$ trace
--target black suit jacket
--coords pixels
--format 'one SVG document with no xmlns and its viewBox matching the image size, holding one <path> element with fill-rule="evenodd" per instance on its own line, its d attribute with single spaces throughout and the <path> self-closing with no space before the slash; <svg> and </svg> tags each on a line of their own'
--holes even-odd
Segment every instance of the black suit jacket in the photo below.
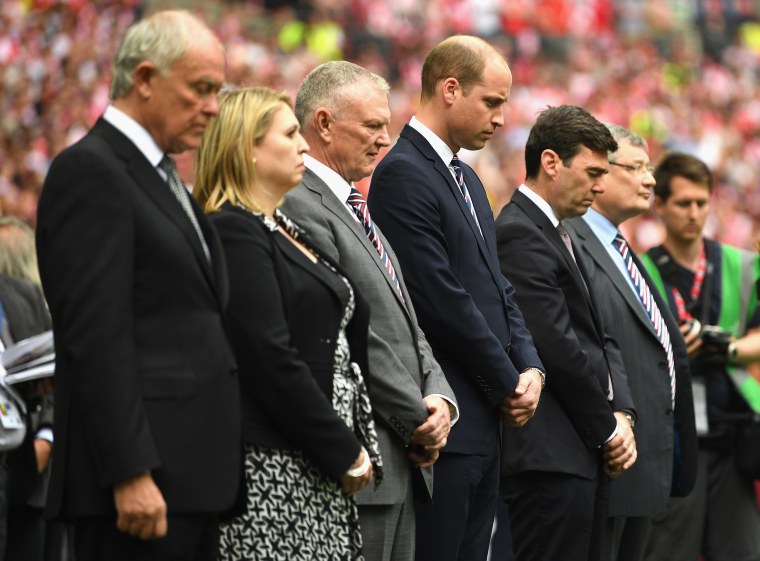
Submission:
<svg viewBox="0 0 760 561">
<path fill-rule="evenodd" d="M 524 194 L 517 191 L 497 219 L 496 231 L 502 270 L 515 287 L 517 301 L 534 338 L 539 354 L 547 369 L 546 385 L 534 418 L 522 428 L 505 430 L 505 452 L 503 458 L 503 473 L 509 475 L 531 470 L 567 473 L 587 478 L 594 478 L 600 465 L 600 448 L 614 431 L 616 425 L 613 410 L 634 409 L 619 352 L 605 335 L 593 296 L 586 289 L 582 275 L 548 217 Z M 612 376 L 614 401 L 607 401 L 608 373 Z"/>
<path fill-rule="evenodd" d="M 231 340 L 240 366 L 243 406 L 243 430 L 246 443 L 304 451 L 327 474 L 338 480 L 357 458 L 361 446 L 358 439 L 332 408 L 333 370 L 338 330 L 344 311 L 343 303 L 333 285 L 327 284 L 296 247 L 281 235 L 270 233 L 260 218 L 227 203 L 221 211 L 210 216 L 220 235 L 229 265 L 230 279 L 230 303 L 228 314 Z M 354 289 L 356 307 L 347 331 L 352 360 L 367 374 L 367 336 L 369 320 L 369 307 L 360 293 Z M 315 280 L 325 288 L 315 290 Z M 337 271 L 341 268 L 331 263 Z"/>
<path fill-rule="evenodd" d="M 422 135 L 407 125 L 397 143 L 380 163 L 373 174 L 368 202 L 373 219 L 377 222 L 396 252 L 422 328 L 457 398 L 461 417 L 449 436 L 445 451 L 475 454 L 491 453 L 498 445 L 499 421 L 498 404 L 514 391 L 520 372 L 531 366 L 543 367 L 513 296 L 513 289 L 499 269 L 491 210 L 482 184 L 472 169 L 463 163 L 464 177 L 476 209 L 483 234 L 482 236 L 449 170 Z"/>
<path fill-rule="evenodd" d="M 216 512 L 229 508 L 237 496 L 241 466 L 240 412 L 236 368 L 221 317 L 227 298 L 226 266 L 218 237 L 195 202 L 193 208 L 212 255 L 209 265 L 194 228 L 162 177 L 127 137 L 101 118 L 82 140 L 60 154 L 51 165 L 41 196 L 38 213 L 37 244 L 41 276 L 52 315 L 56 350 L 55 426 L 56 451 L 48 500 L 48 515 L 67 517 L 111 514 L 114 509 L 112 491 L 114 483 L 150 471 L 167 502 L 169 512 Z"/>
<path fill-rule="evenodd" d="M 638 454 L 637 463 L 612 481 L 609 516 L 654 516 L 665 508 L 672 490 L 676 495 L 688 494 L 695 484 L 697 461 L 697 444 L 689 363 L 683 338 L 675 320 L 637 256 L 633 253 L 633 259 L 650 288 L 670 335 L 676 374 L 676 390 L 675 411 L 671 404 L 671 391 L 666 354 L 642 305 L 596 235 L 582 217 L 566 221 L 577 251 L 576 255 L 583 263 L 588 281 L 599 301 L 601 315 L 608 333 L 619 342 L 633 398 L 637 407 L 638 419 L 634 430 Z M 678 428 L 679 460 L 674 464 L 674 428 Z"/>
</svg>

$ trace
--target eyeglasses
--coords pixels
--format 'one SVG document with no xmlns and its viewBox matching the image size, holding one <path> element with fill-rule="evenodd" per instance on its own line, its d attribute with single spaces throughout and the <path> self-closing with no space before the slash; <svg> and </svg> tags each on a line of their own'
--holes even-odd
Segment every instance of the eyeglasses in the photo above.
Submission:
<svg viewBox="0 0 760 561">
<path fill-rule="evenodd" d="M 626 164 L 615 162 L 610 161 L 609 164 L 621 167 L 637 175 L 644 176 L 642 175 L 648 174 L 653 175 L 655 170 L 653 166 L 641 163 L 633 164 Z"/>
</svg>

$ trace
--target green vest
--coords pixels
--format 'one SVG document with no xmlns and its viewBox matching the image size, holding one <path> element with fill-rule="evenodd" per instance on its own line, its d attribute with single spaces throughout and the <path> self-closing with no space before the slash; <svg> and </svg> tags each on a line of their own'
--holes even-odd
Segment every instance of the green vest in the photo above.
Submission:
<svg viewBox="0 0 760 561">
<path fill-rule="evenodd" d="M 721 253 L 721 300 L 718 326 L 728 331 L 737 339 L 745 334 L 747 324 L 754 314 L 758 304 L 758 296 L 755 288 L 760 275 L 760 260 L 756 254 L 720 243 Z M 741 395 L 755 412 L 760 413 L 760 383 L 744 369 L 736 366 L 726 366 L 726 371 Z M 673 297 L 670 285 L 665 282 L 658 268 L 648 253 L 641 256 L 641 260 L 663 298 L 672 304 Z M 723 287 L 739 287 L 737 292 Z"/>
</svg>

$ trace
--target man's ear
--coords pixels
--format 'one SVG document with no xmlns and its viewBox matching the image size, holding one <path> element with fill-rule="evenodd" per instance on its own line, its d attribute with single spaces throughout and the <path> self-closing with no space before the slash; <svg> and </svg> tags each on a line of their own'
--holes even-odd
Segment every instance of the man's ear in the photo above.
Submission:
<svg viewBox="0 0 760 561">
<path fill-rule="evenodd" d="M 158 70 L 152 62 L 148 61 L 143 61 L 137 65 L 133 73 L 134 83 L 134 88 L 142 98 L 147 100 L 152 96 L 153 90 L 153 80 L 158 74 Z"/>
<path fill-rule="evenodd" d="M 545 149 L 541 155 L 541 167 L 548 176 L 555 179 L 559 173 L 559 169 L 563 164 L 561 159 L 557 153 L 550 149 Z"/>
<path fill-rule="evenodd" d="M 453 77 L 449 77 L 440 82 L 439 87 L 442 92 L 444 102 L 448 105 L 452 105 L 458 97 L 462 95 L 462 89 L 457 79 Z"/>
<path fill-rule="evenodd" d="M 318 107 L 313 114 L 313 122 L 314 130 L 322 141 L 326 144 L 331 143 L 334 130 L 334 126 L 335 120 L 330 110 L 324 107 Z"/>
</svg>

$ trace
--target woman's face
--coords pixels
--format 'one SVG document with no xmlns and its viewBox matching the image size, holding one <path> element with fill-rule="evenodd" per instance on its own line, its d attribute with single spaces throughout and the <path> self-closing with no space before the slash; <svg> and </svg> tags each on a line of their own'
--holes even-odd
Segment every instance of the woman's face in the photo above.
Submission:
<svg viewBox="0 0 760 561">
<path fill-rule="evenodd" d="M 303 154 L 309 150 L 309 146 L 301 134 L 298 122 L 291 108 L 283 103 L 276 113 L 269 129 L 258 145 L 254 146 L 252 151 L 255 164 L 257 183 L 270 192 L 283 195 L 292 188 L 299 184 L 305 169 Z"/>
</svg>

